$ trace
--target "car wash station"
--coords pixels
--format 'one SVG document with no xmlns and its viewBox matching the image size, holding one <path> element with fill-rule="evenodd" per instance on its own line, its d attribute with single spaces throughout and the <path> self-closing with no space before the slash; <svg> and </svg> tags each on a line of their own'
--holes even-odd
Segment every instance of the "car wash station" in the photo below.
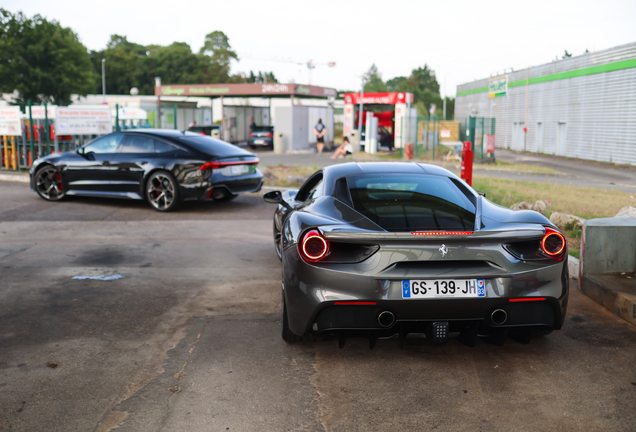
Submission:
<svg viewBox="0 0 636 432">
<path fill-rule="evenodd" d="M 413 94 L 401 92 L 389 92 L 385 93 L 345 93 L 344 98 L 344 135 L 350 138 L 356 152 L 358 143 L 368 153 L 376 153 L 378 149 L 384 147 L 390 150 L 403 147 L 406 142 L 406 135 L 404 129 L 409 129 L 410 118 L 417 117 L 416 109 L 410 107 L 413 100 Z M 359 129 L 362 137 L 357 136 Z"/>
<path fill-rule="evenodd" d="M 326 144 L 332 147 L 334 136 L 334 110 L 333 106 L 337 93 L 336 89 L 307 85 L 272 83 L 270 84 L 204 84 L 182 85 L 161 85 L 154 88 L 158 106 L 162 104 L 162 97 L 208 97 L 212 99 L 212 121 L 221 124 L 221 139 L 234 143 L 246 142 L 249 138 L 251 118 L 259 126 L 275 125 L 274 134 L 281 139 L 284 152 L 303 151 L 316 144 L 316 137 L 312 130 L 320 118 L 327 128 Z"/>
</svg>

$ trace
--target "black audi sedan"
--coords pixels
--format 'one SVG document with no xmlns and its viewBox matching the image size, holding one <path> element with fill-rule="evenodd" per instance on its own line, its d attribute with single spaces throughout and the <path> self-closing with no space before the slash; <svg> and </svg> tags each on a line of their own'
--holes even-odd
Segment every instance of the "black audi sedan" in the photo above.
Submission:
<svg viewBox="0 0 636 432">
<path fill-rule="evenodd" d="M 239 194 L 259 191 L 263 183 L 263 175 L 256 167 L 260 160 L 253 154 L 226 142 L 196 133 L 172 130 L 146 129 L 115 132 L 97 138 L 75 151 L 53 154 L 36 160 L 30 170 L 31 189 L 44 199 L 50 201 L 57 201 L 69 196 L 88 196 L 147 200 L 152 207 L 160 212 L 174 210 L 182 201 L 204 200 L 225 201 L 233 199 Z"/>
<path fill-rule="evenodd" d="M 262 147 L 273 148 L 273 140 L 274 126 L 257 126 L 252 129 L 249 135 L 248 142 L 248 146 L 252 149 L 258 147 Z"/>
</svg>

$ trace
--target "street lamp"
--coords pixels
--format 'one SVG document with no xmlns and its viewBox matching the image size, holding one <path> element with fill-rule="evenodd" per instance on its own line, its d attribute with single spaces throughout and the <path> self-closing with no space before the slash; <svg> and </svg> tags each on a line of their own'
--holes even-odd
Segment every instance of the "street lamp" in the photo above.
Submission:
<svg viewBox="0 0 636 432">
<path fill-rule="evenodd" d="M 106 102 L 106 92 L 105 85 L 106 87 L 105 74 L 105 64 L 106 60 L 104 57 L 102 60 L 102 78 L 103 96 L 103 102 Z"/>
</svg>

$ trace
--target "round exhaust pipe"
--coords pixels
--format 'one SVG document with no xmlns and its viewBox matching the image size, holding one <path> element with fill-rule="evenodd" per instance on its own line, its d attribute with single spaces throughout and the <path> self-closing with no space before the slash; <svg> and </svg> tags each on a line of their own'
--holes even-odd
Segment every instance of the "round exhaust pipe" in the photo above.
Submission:
<svg viewBox="0 0 636 432">
<path fill-rule="evenodd" d="M 225 196 L 225 192 L 222 190 L 218 190 L 220 191 L 214 191 L 213 195 L 211 196 L 216 200 L 220 200 L 224 198 Z"/>
<path fill-rule="evenodd" d="M 387 328 L 392 326 L 395 322 L 395 317 L 393 313 L 389 311 L 384 311 L 378 314 L 378 322 L 380 326 Z"/>
<path fill-rule="evenodd" d="M 491 317 L 491 321 L 496 325 L 500 325 L 504 324 L 507 320 L 507 313 L 505 310 L 501 309 L 497 309 L 492 312 Z"/>
</svg>

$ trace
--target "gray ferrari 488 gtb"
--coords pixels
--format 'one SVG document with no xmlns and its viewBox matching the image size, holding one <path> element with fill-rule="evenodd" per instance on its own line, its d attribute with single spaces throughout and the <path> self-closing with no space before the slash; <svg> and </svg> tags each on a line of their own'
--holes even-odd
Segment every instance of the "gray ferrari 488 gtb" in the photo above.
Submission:
<svg viewBox="0 0 636 432">
<path fill-rule="evenodd" d="M 472 347 L 480 335 L 497 344 L 502 344 L 507 335 L 526 344 L 532 335 L 544 335 L 561 328 L 565 318 L 568 298 L 567 246 L 564 236 L 546 217 L 534 211 L 514 211 L 494 204 L 449 171 L 436 166 L 413 163 L 347 163 L 327 167 L 314 173 L 299 190 L 268 192 L 265 201 L 278 204 L 274 217 L 274 247 L 283 264 L 282 281 L 282 338 L 290 342 L 309 334 L 336 333 L 342 346 L 347 335 L 368 336 L 372 348 L 377 337 L 423 333 L 437 344 L 443 343 L 451 336 Z"/>
</svg>

